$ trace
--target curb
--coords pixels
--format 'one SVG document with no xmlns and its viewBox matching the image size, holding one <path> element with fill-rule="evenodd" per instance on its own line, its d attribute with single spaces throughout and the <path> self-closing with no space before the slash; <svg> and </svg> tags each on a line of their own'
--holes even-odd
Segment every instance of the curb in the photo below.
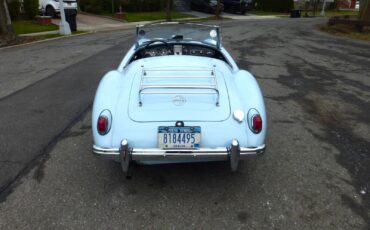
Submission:
<svg viewBox="0 0 370 230">
<path fill-rule="evenodd" d="M 93 31 L 87 31 L 89 32 L 79 33 L 81 34 L 76 34 L 68 36 L 63 36 L 54 38 L 50 38 L 37 41 L 29 42 L 30 43 L 25 43 L 14 45 L 2 47 L 0 47 L 0 51 L 3 50 L 13 48 L 29 45 L 45 42 L 50 41 L 62 39 L 65 39 L 78 36 L 86 35 L 94 33 Z"/>
<path fill-rule="evenodd" d="M 33 33 L 21 34 L 17 35 L 20 37 L 33 36 L 47 35 L 52 34 L 58 34 L 59 32 L 59 30 L 52 30 L 54 31 L 49 31 L 39 32 Z"/>
</svg>

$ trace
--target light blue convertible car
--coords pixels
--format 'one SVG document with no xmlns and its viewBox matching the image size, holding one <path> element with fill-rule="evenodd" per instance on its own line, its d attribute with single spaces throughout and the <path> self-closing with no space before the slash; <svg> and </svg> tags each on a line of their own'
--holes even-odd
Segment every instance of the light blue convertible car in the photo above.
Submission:
<svg viewBox="0 0 370 230">
<path fill-rule="evenodd" d="M 220 28 L 216 26 L 174 22 L 170 23 L 160 23 L 138 26 L 136 31 L 137 37 L 136 42 L 123 59 L 117 70 L 110 71 L 102 79 L 98 87 L 94 101 L 92 115 L 93 153 L 101 157 L 119 161 L 124 172 L 130 174 L 133 162 L 146 164 L 192 162 L 207 161 L 229 161 L 233 172 L 237 170 L 239 161 L 262 154 L 265 149 L 266 123 L 266 114 L 263 97 L 256 79 L 248 72 L 239 68 L 230 55 L 221 44 Z"/>
</svg>

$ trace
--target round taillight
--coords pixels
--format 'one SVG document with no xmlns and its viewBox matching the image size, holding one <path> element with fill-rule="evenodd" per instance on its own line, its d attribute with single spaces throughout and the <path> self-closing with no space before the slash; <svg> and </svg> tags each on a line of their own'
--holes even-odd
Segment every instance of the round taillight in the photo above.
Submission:
<svg viewBox="0 0 370 230">
<path fill-rule="evenodd" d="M 108 131 L 108 118 L 106 116 L 102 115 L 100 116 L 99 117 L 97 123 L 97 129 L 99 134 L 101 135 L 105 135 Z"/>
<path fill-rule="evenodd" d="M 263 124 L 261 116 L 258 114 L 257 114 L 253 116 L 252 119 L 252 131 L 255 133 L 260 133 L 262 129 L 262 122 Z"/>
</svg>

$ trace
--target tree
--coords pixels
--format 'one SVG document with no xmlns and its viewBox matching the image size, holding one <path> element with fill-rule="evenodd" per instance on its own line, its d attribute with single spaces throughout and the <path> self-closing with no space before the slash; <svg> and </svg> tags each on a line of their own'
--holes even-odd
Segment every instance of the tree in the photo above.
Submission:
<svg viewBox="0 0 370 230">
<path fill-rule="evenodd" d="M 21 4 L 19 0 L 9 0 L 7 1 L 8 3 L 8 9 L 11 19 L 11 20 L 15 20 L 19 15 L 20 14 L 20 10 Z"/>
<path fill-rule="evenodd" d="M 370 0 L 363 0 L 361 1 L 360 2 L 359 19 L 360 20 L 366 21 L 370 21 Z"/>
<path fill-rule="evenodd" d="M 166 3 L 166 21 L 171 21 L 172 19 L 172 14 L 171 16 L 173 2 L 171 1 L 173 0 L 167 0 Z"/>
<path fill-rule="evenodd" d="M 316 11 L 317 11 L 320 0 L 311 0 L 312 5 L 312 9 L 313 15 L 314 17 L 316 15 Z"/>
<path fill-rule="evenodd" d="M 35 17 L 38 13 L 39 1 L 37 0 L 24 0 L 23 3 L 24 10 L 27 15 L 29 18 L 30 19 L 34 19 Z"/>
<path fill-rule="evenodd" d="M 220 18 L 221 8 L 220 0 L 217 0 L 217 3 L 215 15 L 218 20 Z"/>
<path fill-rule="evenodd" d="M 266 11 L 283 12 L 288 12 L 294 8 L 294 4 L 293 0 L 256 0 L 257 6 L 258 9 Z"/>
<path fill-rule="evenodd" d="M 15 34 L 13 32 L 11 25 L 11 20 L 7 6 L 6 0 L 0 0 L 0 45 L 2 45 L 4 44 L 8 41 L 15 38 Z"/>
</svg>

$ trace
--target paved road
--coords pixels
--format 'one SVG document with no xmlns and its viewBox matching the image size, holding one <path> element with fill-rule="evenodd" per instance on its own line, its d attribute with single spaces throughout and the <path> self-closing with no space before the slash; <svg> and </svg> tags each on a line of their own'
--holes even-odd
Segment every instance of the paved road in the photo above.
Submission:
<svg viewBox="0 0 370 230">
<path fill-rule="evenodd" d="M 370 56 L 368 43 L 333 38 L 315 31 L 315 24 L 322 23 L 322 19 L 305 19 L 299 20 L 282 19 L 276 20 L 225 22 L 223 26 L 223 41 L 242 68 L 248 69 L 257 77 L 265 96 L 269 126 L 267 140 L 268 149 L 264 157 L 243 163 L 238 173 L 230 173 L 226 163 L 144 166 L 137 168 L 131 181 L 124 179 L 119 166 L 113 162 L 102 161 L 91 156 L 90 112 L 70 129 L 62 129 L 60 137 L 27 174 L 17 180 L 8 192 L 2 194 L 3 200 L 0 204 L 0 229 L 65 228 L 119 229 L 125 228 L 208 228 L 295 229 L 370 229 L 370 142 L 370 120 L 368 113 L 370 106 Z M 65 118 L 75 122 L 91 100 L 100 72 L 84 72 L 89 68 L 105 70 L 115 65 L 121 50 L 128 48 L 129 39 L 107 50 L 66 68 L 72 78 L 79 78 L 68 87 L 63 84 L 64 79 L 57 73 L 34 85 L 42 89 L 56 92 L 56 96 L 44 92 L 50 101 L 34 102 L 39 106 L 58 100 L 54 109 L 46 118 L 54 117 L 66 127 Z M 0 101 L 2 114 L 21 112 L 24 105 L 11 103 L 7 100 L 20 100 L 40 94 L 40 90 L 29 91 L 25 89 Z M 75 97 L 80 87 L 84 88 L 75 103 L 82 108 L 72 107 L 68 98 Z M 51 122 L 45 127 L 39 127 L 41 132 L 50 129 L 55 129 L 56 125 Z M 24 117 L 31 125 L 33 120 L 28 117 Z M 6 153 L 16 155 L 19 151 Z M 105 35 L 115 37 L 116 33 Z M 5 146 L 1 140 L 1 150 Z"/>
<path fill-rule="evenodd" d="M 73 36 L 68 38 L 33 44 L 22 45 L 14 47 L 0 48 L 0 99 L 28 86 L 36 81 L 41 80 L 71 65 L 79 62 L 101 51 L 118 44 L 127 39 L 127 36 L 132 35 L 132 31 L 128 32 L 123 31 L 108 34 L 104 33 L 97 33 L 92 36 L 86 35 Z"/>
<path fill-rule="evenodd" d="M 90 106 L 97 85 L 102 75 L 109 70 L 117 66 L 129 43 L 122 44 L 122 40 L 132 39 L 131 31 L 126 31 L 107 34 L 102 33 L 91 36 L 87 35 L 17 47 L 0 50 L 0 83 L 0 119 L 3 120 L 0 135 L 1 148 L 0 161 L 0 191 L 4 190 L 35 157 L 43 154 L 47 147 L 51 145 L 61 132 L 65 129 Z"/>
</svg>

